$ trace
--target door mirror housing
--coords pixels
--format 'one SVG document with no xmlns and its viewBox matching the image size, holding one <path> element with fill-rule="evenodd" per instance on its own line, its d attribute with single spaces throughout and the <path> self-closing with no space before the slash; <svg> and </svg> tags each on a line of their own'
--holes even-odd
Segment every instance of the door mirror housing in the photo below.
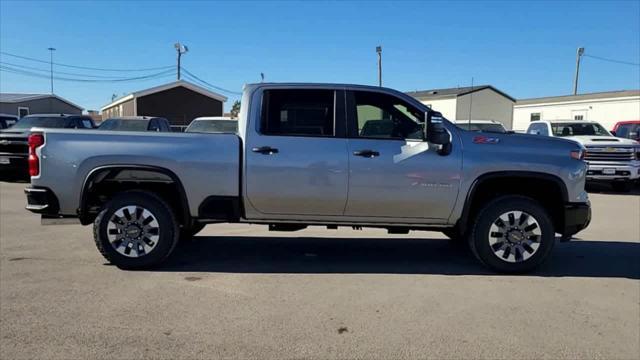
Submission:
<svg viewBox="0 0 640 360">
<path fill-rule="evenodd" d="M 424 137 L 426 141 L 432 144 L 441 146 L 439 152 L 441 155 L 445 155 L 449 153 L 451 149 L 451 140 L 449 132 L 446 129 L 443 123 L 443 117 L 441 113 L 433 111 L 426 111 L 425 116 L 426 124 Z"/>
<path fill-rule="evenodd" d="M 612 134 L 615 138 L 616 134 L 616 131 L 612 130 L 611 132 L 610 130 L 611 136 Z"/>
</svg>

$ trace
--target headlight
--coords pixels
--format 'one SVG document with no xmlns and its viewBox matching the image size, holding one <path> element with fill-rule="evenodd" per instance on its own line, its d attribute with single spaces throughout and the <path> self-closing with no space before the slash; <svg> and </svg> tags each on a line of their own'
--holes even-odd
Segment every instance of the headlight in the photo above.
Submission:
<svg viewBox="0 0 640 360">
<path fill-rule="evenodd" d="M 578 160 L 584 160 L 586 151 L 585 150 L 584 148 L 580 148 L 582 149 L 571 150 L 570 153 L 571 158 Z"/>
</svg>

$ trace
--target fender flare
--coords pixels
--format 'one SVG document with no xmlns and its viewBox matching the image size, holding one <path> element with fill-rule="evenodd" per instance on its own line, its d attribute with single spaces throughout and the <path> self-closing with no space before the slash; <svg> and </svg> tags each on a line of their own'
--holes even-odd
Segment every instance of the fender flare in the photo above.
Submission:
<svg viewBox="0 0 640 360">
<path fill-rule="evenodd" d="M 563 204 L 568 202 L 568 193 L 566 185 L 559 177 L 554 175 L 540 172 L 530 171 L 498 171 L 483 174 L 477 177 L 472 184 L 467 194 L 461 216 L 456 225 L 459 229 L 466 229 L 469 221 L 471 206 L 476 191 L 483 182 L 499 178 L 535 178 L 553 182 L 557 184 L 561 192 Z"/>
<path fill-rule="evenodd" d="M 187 196 L 182 183 L 176 174 L 171 170 L 161 167 L 145 165 L 123 164 L 115 164 L 111 165 L 104 165 L 96 167 L 89 171 L 83 182 L 80 194 L 80 201 L 77 211 L 78 217 L 83 225 L 89 224 L 86 205 L 89 194 L 88 188 L 93 180 L 104 171 L 120 170 L 142 170 L 160 173 L 169 177 L 177 186 L 180 197 L 180 206 L 182 211 L 184 224 L 188 224 L 191 218 Z"/>
</svg>

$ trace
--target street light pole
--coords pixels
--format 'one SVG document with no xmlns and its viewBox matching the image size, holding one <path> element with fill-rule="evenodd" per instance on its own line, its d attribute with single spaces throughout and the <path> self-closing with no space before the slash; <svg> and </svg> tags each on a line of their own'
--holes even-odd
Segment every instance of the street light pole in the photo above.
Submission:
<svg viewBox="0 0 640 360">
<path fill-rule="evenodd" d="M 376 51 L 378 55 L 378 84 L 381 88 L 382 84 L 382 58 L 381 56 L 382 52 L 382 48 L 381 46 L 377 46 L 376 49 Z"/>
<path fill-rule="evenodd" d="M 578 84 L 579 74 L 580 61 L 581 57 L 584 53 L 584 47 L 580 47 L 577 49 L 576 62 L 576 68 L 574 82 L 573 95 L 577 95 Z"/>
<path fill-rule="evenodd" d="M 50 82 L 51 94 L 55 93 L 54 92 L 53 79 L 53 51 L 57 50 L 56 49 L 52 47 L 47 48 L 50 52 Z"/>
<path fill-rule="evenodd" d="M 174 46 L 177 52 L 177 80 L 181 80 L 181 56 L 189 50 L 187 46 L 179 43 L 175 43 Z"/>
</svg>

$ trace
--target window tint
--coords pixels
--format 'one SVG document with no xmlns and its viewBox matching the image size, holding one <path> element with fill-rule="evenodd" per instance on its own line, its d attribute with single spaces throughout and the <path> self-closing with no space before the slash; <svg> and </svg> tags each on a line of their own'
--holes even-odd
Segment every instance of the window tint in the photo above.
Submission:
<svg viewBox="0 0 640 360">
<path fill-rule="evenodd" d="M 466 130 L 473 131 L 493 132 L 498 133 L 506 133 L 506 129 L 500 124 L 480 123 L 471 124 L 467 123 L 457 123 L 456 125 L 461 128 Z"/>
<path fill-rule="evenodd" d="M 32 127 L 53 128 L 61 128 L 68 127 L 69 121 L 67 118 L 61 117 L 43 117 L 34 116 L 22 118 L 11 128 L 16 129 L 28 129 Z"/>
<path fill-rule="evenodd" d="M 93 128 L 93 125 L 91 120 L 87 119 L 80 119 L 81 124 L 83 128 L 85 128 L 89 129 Z"/>
<path fill-rule="evenodd" d="M 151 131 L 160 131 L 159 125 L 157 119 L 151 119 L 149 125 L 148 130 Z"/>
<path fill-rule="evenodd" d="M 619 126 L 616 132 L 616 136 L 619 137 L 625 138 L 629 136 L 628 135 L 633 125 L 634 124 L 624 124 Z"/>
<path fill-rule="evenodd" d="M 148 120 L 119 119 L 107 119 L 101 123 L 98 129 L 103 130 L 128 131 L 147 131 L 149 122 Z"/>
<path fill-rule="evenodd" d="M 532 124 L 530 125 L 528 133 L 531 134 L 538 135 L 542 135 L 549 136 L 548 129 L 546 125 L 547 124 L 540 123 L 536 124 Z"/>
<path fill-rule="evenodd" d="M 261 121 L 261 130 L 262 134 L 277 135 L 324 136 L 334 136 L 334 92 L 330 90 L 301 90 L 266 90 L 263 99 L 263 111 Z"/>
<path fill-rule="evenodd" d="M 358 137 L 375 138 L 409 139 L 423 140 L 423 113 L 407 104 L 400 99 L 386 94 L 371 92 L 355 91 L 354 93 L 355 112 Z"/>
<path fill-rule="evenodd" d="M 556 123 L 552 125 L 552 129 L 555 136 L 571 136 L 586 135 L 591 136 L 595 135 L 602 136 L 611 136 L 609 132 L 605 130 L 602 126 L 596 123 Z"/>
</svg>

